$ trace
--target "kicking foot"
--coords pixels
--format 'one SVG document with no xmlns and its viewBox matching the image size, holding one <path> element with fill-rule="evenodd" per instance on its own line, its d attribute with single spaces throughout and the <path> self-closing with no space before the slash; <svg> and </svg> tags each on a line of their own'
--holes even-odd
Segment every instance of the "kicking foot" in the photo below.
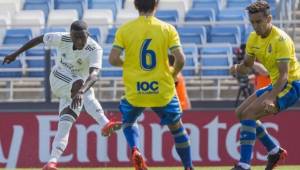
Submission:
<svg viewBox="0 0 300 170">
<path fill-rule="evenodd" d="M 116 131 L 120 129 L 121 129 L 122 125 L 122 122 L 114 120 L 111 120 L 102 128 L 101 133 L 102 131 L 102 136 L 106 136 L 105 137 L 109 136 L 115 132 Z"/>
<path fill-rule="evenodd" d="M 57 166 L 57 163 L 53 162 L 50 162 L 46 164 L 42 169 L 43 170 L 58 170 L 56 166 Z"/>
<path fill-rule="evenodd" d="M 287 151 L 282 148 L 279 148 L 279 150 L 276 154 L 270 155 L 268 155 L 268 160 L 267 165 L 265 169 L 266 170 L 272 170 L 277 166 L 278 166 L 279 161 L 281 160 L 285 160 L 288 154 L 287 155 Z"/>
<path fill-rule="evenodd" d="M 236 165 L 230 170 L 250 170 L 250 168 L 248 169 L 246 169 L 240 166 L 241 165 Z"/>
</svg>

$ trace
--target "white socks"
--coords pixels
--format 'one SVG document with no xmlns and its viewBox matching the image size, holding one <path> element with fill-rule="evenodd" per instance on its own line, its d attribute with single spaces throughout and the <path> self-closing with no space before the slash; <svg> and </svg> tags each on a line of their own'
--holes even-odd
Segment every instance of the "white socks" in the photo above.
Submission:
<svg viewBox="0 0 300 170">
<path fill-rule="evenodd" d="M 59 121 L 58 123 L 58 127 L 54 140 L 52 144 L 52 149 L 51 156 L 49 162 L 57 162 L 60 156 L 61 156 L 65 149 L 68 143 L 69 133 L 73 123 L 75 122 L 75 119 L 70 115 L 66 114 L 61 116 Z"/>
<path fill-rule="evenodd" d="M 250 165 L 246 163 L 240 162 L 239 161 L 238 165 L 245 169 L 250 169 Z"/>
<path fill-rule="evenodd" d="M 109 121 L 105 115 L 103 110 L 99 102 L 95 99 L 93 91 L 90 89 L 84 94 L 84 98 L 83 101 L 84 107 L 88 114 L 92 116 L 95 121 L 96 119 L 96 121 L 101 127 L 108 123 Z"/>
<path fill-rule="evenodd" d="M 269 155 L 273 155 L 279 152 L 279 146 L 276 147 L 269 152 Z"/>
</svg>

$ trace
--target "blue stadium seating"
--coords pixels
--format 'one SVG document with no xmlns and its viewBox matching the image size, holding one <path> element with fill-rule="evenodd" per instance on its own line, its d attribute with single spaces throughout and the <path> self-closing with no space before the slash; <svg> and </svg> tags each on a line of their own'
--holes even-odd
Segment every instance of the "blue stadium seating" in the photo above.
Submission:
<svg viewBox="0 0 300 170">
<path fill-rule="evenodd" d="M 226 57 L 211 57 L 203 55 L 201 59 L 201 76 L 229 76 L 229 65 L 228 58 Z"/>
<path fill-rule="evenodd" d="M 30 40 L 32 37 L 32 31 L 33 30 L 24 28 L 25 29 L 7 29 L 4 37 L 3 44 L 8 45 L 19 44 L 23 44 Z"/>
<path fill-rule="evenodd" d="M 42 29 L 41 32 L 42 33 L 57 32 L 67 32 L 67 29 L 62 27 L 49 27 Z"/>
<path fill-rule="evenodd" d="M 24 2 L 23 9 L 26 10 L 42 10 L 44 12 L 45 20 L 46 21 L 47 21 L 49 12 L 51 8 L 50 4 L 51 0 L 27 0 Z"/>
<path fill-rule="evenodd" d="M 221 0 L 193 0 L 192 8 L 208 9 L 212 9 L 214 10 L 216 14 L 220 11 L 221 7 Z"/>
<path fill-rule="evenodd" d="M 198 71 L 198 66 L 197 59 L 193 56 L 187 55 L 189 56 L 186 56 L 185 64 L 183 68 L 182 73 L 186 78 L 191 77 L 199 76 L 197 75 Z"/>
<path fill-rule="evenodd" d="M 196 56 L 198 55 L 198 51 L 197 46 L 183 46 L 183 51 L 185 55 L 189 55 Z"/>
<path fill-rule="evenodd" d="M 185 17 L 185 21 L 215 21 L 216 17 L 215 12 L 213 9 L 195 9 L 193 8 L 191 9 L 187 12 Z"/>
<path fill-rule="evenodd" d="M 95 27 L 92 27 L 88 29 L 89 33 L 90 33 L 90 37 L 96 41 L 100 43 L 101 41 L 101 34 L 100 29 Z"/>
<path fill-rule="evenodd" d="M 20 60 L 18 59 L 13 62 L 9 64 L 1 65 L 0 68 L 1 68 L 0 77 L 22 77 L 22 65 Z M 3 60 L 3 58 L 1 58 L 0 61 L 1 63 Z M 3 71 L 6 70 L 8 71 Z"/>
<path fill-rule="evenodd" d="M 197 26 L 199 27 L 178 27 L 177 29 L 182 43 L 191 43 L 202 44 L 207 42 L 206 35 L 206 31 L 205 27 Z"/>
<path fill-rule="evenodd" d="M 25 52 L 25 57 L 28 70 L 29 69 L 27 72 L 27 76 L 30 77 L 44 77 L 45 75 L 44 69 L 45 67 L 45 62 L 44 58 L 45 54 L 45 50 L 43 49 L 31 49 Z M 37 71 L 29 70 L 31 69 L 36 69 L 38 68 L 43 70 Z"/>
<path fill-rule="evenodd" d="M 156 16 L 157 18 L 166 22 L 177 22 L 179 18 L 178 11 L 176 10 L 159 10 L 156 12 Z"/>
<path fill-rule="evenodd" d="M 227 43 L 236 44 L 240 44 L 241 40 L 241 32 L 239 27 L 237 26 L 213 26 L 210 31 L 208 35 L 208 42 L 213 43 Z"/>
<path fill-rule="evenodd" d="M 35 70 L 37 71 L 30 70 L 32 71 L 27 71 L 27 76 L 30 77 L 44 77 L 45 75 L 45 70 L 44 72 L 45 65 L 45 61 L 42 59 L 33 59 L 31 60 L 26 60 L 28 70 L 29 69 L 42 69 L 39 71 Z"/>
<path fill-rule="evenodd" d="M 232 55 L 233 53 L 231 46 L 228 43 L 228 47 L 223 47 L 211 46 L 203 47 L 201 50 L 201 55 Z"/>
<path fill-rule="evenodd" d="M 120 1 L 114 0 L 88 0 L 88 9 L 110 9 L 112 12 L 114 20 L 115 20 L 117 15 L 118 11 L 120 8 L 118 8 L 118 2 Z"/>
<path fill-rule="evenodd" d="M 122 8 L 125 1 L 125 0 L 124 1 L 124 2 L 121 0 L 88 0 L 88 8 L 92 8 L 93 5 L 98 4 L 115 4 L 115 5 L 117 9 L 121 9 Z"/>
<path fill-rule="evenodd" d="M 42 49 L 32 48 L 34 49 L 30 49 L 25 52 L 25 56 L 39 56 L 44 57 L 45 55 L 45 50 L 41 48 Z"/>
<path fill-rule="evenodd" d="M 85 1 L 81 0 L 54 0 L 54 9 L 76 9 L 78 13 L 80 19 L 82 18 L 85 7 Z"/>
<path fill-rule="evenodd" d="M 217 15 L 217 20 L 220 21 L 244 21 L 246 19 L 245 10 L 243 9 L 236 9 L 228 8 L 226 9 L 220 10 L 218 14 Z"/>
<path fill-rule="evenodd" d="M 106 39 L 106 43 L 113 43 L 115 36 L 115 34 L 117 30 L 117 28 L 110 28 L 108 32 L 107 38 Z"/>
<path fill-rule="evenodd" d="M 45 67 L 45 50 L 42 48 L 34 48 L 29 50 L 28 49 L 25 53 L 25 57 L 28 70 L 29 69 L 26 73 L 27 76 L 30 77 L 44 77 L 45 75 L 44 69 Z M 56 55 L 54 50 L 51 50 L 51 55 L 50 53 L 51 59 L 51 68 L 54 64 L 54 61 L 53 56 L 57 56 Z M 31 69 L 40 69 L 38 70 L 29 70 Z"/>
<path fill-rule="evenodd" d="M 238 8 L 245 9 L 245 7 L 247 7 L 251 2 L 252 4 L 253 0 L 227 0 L 227 8 Z"/>
<path fill-rule="evenodd" d="M 103 57 L 102 63 L 102 67 L 100 75 L 102 76 L 100 77 L 108 77 L 121 78 L 122 76 L 122 70 L 111 65 L 109 62 L 107 57 Z"/>
<path fill-rule="evenodd" d="M 108 56 L 109 55 L 111 50 L 111 46 L 104 46 L 103 49 L 103 56 Z"/>
</svg>

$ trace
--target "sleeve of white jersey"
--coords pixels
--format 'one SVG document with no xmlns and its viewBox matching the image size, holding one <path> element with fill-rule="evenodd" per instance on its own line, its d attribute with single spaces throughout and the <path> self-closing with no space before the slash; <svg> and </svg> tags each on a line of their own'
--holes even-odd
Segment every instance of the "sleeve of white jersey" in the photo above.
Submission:
<svg viewBox="0 0 300 170">
<path fill-rule="evenodd" d="M 103 52 L 102 48 L 98 48 L 100 47 L 97 48 L 91 52 L 89 56 L 90 60 L 89 67 L 93 67 L 101 69 L 102 67 L 102 58 Z"/>
<path fill-rule="evenodd" d="M 55 47 L 59 46 L 60 42 L 61 42 L 62 34 L 63 33 L 54 32 L 50 32 L 52 33 L 48 33 L 44 34 L 43 41 L 46 47 Z"/>
</svg>

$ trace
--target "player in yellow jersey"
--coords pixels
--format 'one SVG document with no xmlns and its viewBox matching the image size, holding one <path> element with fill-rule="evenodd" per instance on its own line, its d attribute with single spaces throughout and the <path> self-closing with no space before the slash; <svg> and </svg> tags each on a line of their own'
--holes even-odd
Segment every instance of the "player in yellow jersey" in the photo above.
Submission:
<svg viewBox="0 0 300 170">
<path fill-rule="evenodd" d="M 263 1 L 257 1 L 248 6 L 247 8 L 249 15 L 250 21 L 255 31 L 251 33 L 246 44 L 246 57 L 242 63 L 235 65 L 231 68 L 231 72 L 235 74 L 236 73 L 246 74 L 253 65 L 256 58 L 268 70 L 271 80 L 271 84 L 268 86 L 257 91 L 247 99 L 236 109 L 236 113 L 241 123 L 240 135 L 241 153 L 241 157 L 239 163 L 231 170 L 245 170 L 250 169 L 250 164 L 253 147 L 256 137 L 262 142 L 269 152 L 267 165 L 265 169 L 269 170 L 273 169 L 277 165 L 279 160 L 283 159 L 287 156 L 287 152 L 274 142 L 259 120 L 263 117 L 277 114 L 296 103 L 300 95 L 300 67 L 295 54 L 295 50 L 293 42 L 289 36 L 282 30 L 272 25 L 271 21 L 270 8 L 267 2 Z"/>
<path fill-rule="evenodd" d="M 176 93 L 174 82 L 177 75 L 181 70 L 185 62 L 178 34 L 175 28 L 171 25 L 157 19 L 154 15 L 158 4 L 158 0 L 134 0 L 135 6 L 139 12 L 139 17 L 123 25 L 117 30 L 115 40 L 109 58 L 110 63 L 115 66 L 123 67 L 123 78 L 125 86 L 125 97 L 121 99 L 119 108 L 123 118 L 123 131 L 127 141 L 132 151 L 132 160 L 136 170 L 146 170 L 147 166 L 138 148 L 139 135 L 136 120 L 146 107 L 151 107 L 154 112 L 161 118 L 161 124 L 169 127 L 175 141 L 176 150 L 180 157 L 185 170 L 189 170 L 193 169 L 191 155 L 189 136 L 184 128 L 181 120 L 182 112 Z M 168 60 L 168 49 L 175 57 L 174 67 L 170 68 Z M 120 57 L 123 50 L 125 53 L 125 57 L 123 61 Z"/>
</svg>

